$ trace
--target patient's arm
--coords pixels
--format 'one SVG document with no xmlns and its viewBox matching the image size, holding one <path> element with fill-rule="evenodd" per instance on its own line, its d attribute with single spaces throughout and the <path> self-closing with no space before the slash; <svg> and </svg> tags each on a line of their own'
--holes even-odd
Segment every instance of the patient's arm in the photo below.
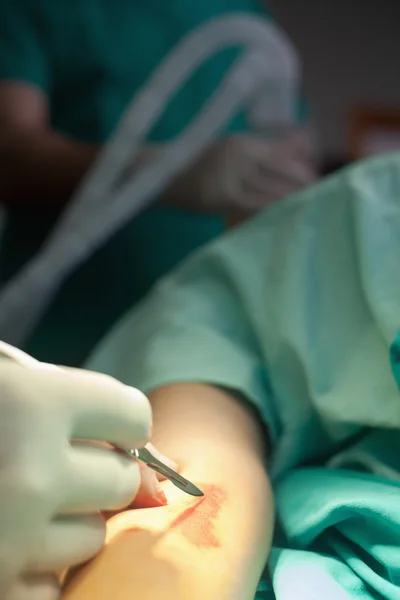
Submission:
<svg viewBox="0 0 400 600">
<path fill-rule="evenodd" d="M 64 591 L 63 600 L 108 600 L 113 597 L 123 600 L 135 597 L 145 600 L 198 600 L 252 600 L 269 550 L 273 519 L 271 493 L 264 465 L 265 441 L 261 426 L 249 408 L 228 393 L 211 386 L 192 384 L 176 384 L 159 389 L 150 396 L 154 411 L 154 442 L 160 450 L 181 464 L 181 473 L 202 487 L 206 496 L 201 500 L 187 496 L 167 482 L 163 484 L 170 503 L 165 507 L 125 512 L 109 520 L 107 546 L 98 558 L 76 573 Z"/>
</svg>

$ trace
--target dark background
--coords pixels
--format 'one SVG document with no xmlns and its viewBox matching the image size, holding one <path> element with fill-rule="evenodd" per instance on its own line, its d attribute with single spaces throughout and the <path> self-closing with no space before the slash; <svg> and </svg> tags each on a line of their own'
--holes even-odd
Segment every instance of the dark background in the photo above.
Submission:
<svg viewBox="0 0 400 600">
<path fill-rule="evenodd" d="M 320 136 L 321 154 L 325 165 L 347 162 L 349 150 L 349 123 L 351 111 L 356 107 L 363 106 L 370 108 L 391 108 L 400 109 L 400 0 L 279 0 L 269 0 L 268 4 L 297 47 L 303 59 L 306 87 Z"/>
</svg>

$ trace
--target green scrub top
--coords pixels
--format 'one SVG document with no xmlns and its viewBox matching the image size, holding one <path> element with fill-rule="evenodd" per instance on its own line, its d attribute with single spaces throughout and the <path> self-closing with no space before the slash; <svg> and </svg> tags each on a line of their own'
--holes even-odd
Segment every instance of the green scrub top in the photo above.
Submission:
<svg viewBox="0 0 400 600">
<path fill-rule="evenodd" d="M 212 17 L 233 11 L 266 15 L 266 9 L 256 0 L 204 0 L 192 3 L 184 0 L 13 0 L 2 0 L 0 30 L 0 79 L 12 79 L 36 85 L 47 94 L 50 100 L 52 126 L 58 131 L 83 141 L 101 143 L 109 138 L 135 92 L 143 85 L 162 59 L 186 33 Z M 39 359 L 71 365 L 79 365 L 90 349 L 119 316 L 146 293 L 155 281 L 166 273 L 190 252 L 220 234 L 225 226 L 222 217 L 196 214 L 168 207 L 154 206 L 133 220 L 66 281 L 55 301 L 25 348 Z M 151 142 L 168 140 L 182 130 L 217 86 L 239 50 L 233 49 L 218 54 L 201 67 L 175 97 L 148 138 Z M 6 281 L 39 247 L 59 215 L 58 211 L 29 206 L 28 200 L 27 207 L 9 208 L 7 228 L 2 246 L 1 281 Z M 228 131 L 240 131 L 246 128 L 244 116 L 239 114 L 229 125 Z"/>
</svg>

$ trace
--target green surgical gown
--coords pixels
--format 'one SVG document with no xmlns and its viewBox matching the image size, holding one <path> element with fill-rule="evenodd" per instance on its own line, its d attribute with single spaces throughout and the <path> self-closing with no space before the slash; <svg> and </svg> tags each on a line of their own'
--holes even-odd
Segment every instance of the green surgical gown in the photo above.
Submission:
<svg viewBox="0 0 400 600">
<path fill-rule="evenodd" d="M 102 342 L 86 365 L 147 391 L 172 382 L 207 382 L 237 390 L 255 406 L 269 430 L 272 449 L 271 474 L 276 496 L 278 527 L 261 596 L 278 600 L 400 600 L 400 155 L 388 155 L 353 166 L 276 205 L 196 253 L 157 285 L 148 298 L 128 314 Z"/>
</svg>

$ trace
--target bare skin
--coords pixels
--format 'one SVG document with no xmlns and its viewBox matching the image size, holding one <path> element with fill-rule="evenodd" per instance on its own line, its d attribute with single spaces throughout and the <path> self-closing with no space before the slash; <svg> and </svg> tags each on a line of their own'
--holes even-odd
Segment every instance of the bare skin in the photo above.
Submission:
<svg viewBox="0 0 400 600">
<path fill-rule="evenodd" d="M 143 510 L 128 511 L 115 516 L 108 523 L 108 536 L 105 548 L 98 558 L 70 575 L 62 596 L 63 600 L 106 600 L 112 595 L 121 600 L 130 600 L 134 594 L 143 600 L 154 600 L 160 597 L 173 600 L 204 600 L 252 600 L 270 548 L 273 523 L 273 507 L 271 491 L 264 464 L 265 450 L 263 431 L 248 408 L 228 393 L 210 386 L 194 384 L 178 384 L 161 388 L 151 395 L 155 418 L 154 440 L 163 452 L 180 462 L 182 474 L 204 488 L 205 498 L 201 500 L 184 495 L 169 482 L 162 483 L 169 502 L 167 506 Z"/>
<path fill-rule="evenodd" d="M 50 111 L 47 97 L 37 88 L 16 82 L 1 82 L 0 87 L 0 196 L 9 204 L 30 203 L 34 205 L 50 206 L 55 208 L 63 206 L 68 200 L 76 187 L 95 160 L 99 149 L 95 145 L 83 144 L 51 131 L 49 120 Z"/>
<path fill-rule="evenodd" d="M 28 84 L 11 81 L 0 82 L 0 196 L 5 203 L 10 205 L 27 204 L 61 209 L 67 202 L 96 160 L 101 149 L 100 145 L 81 142 L 56 132 L 50 127 L 50 107 L 48 98 L 37 88 Z M 178 189 L 175 185 L 165 192 L 163 202 L 180 204 Z M 156 150 L 157 146 L 147 145 L 139 153 L 137 165 L 151 158 Z"/>
<path fill-rule="evenodd" d="M 0 81 L 0 196 L 3 202 L 9 205 L 28 204 L 56 209 L 64 207 L 98 157 L 101 147 L 97 144 L 84 143 L 52 130 L 50 122 L 50 106 L 48 97 L 35 86 L 15 81 Z M 192 185 L 190 172 L 181 175 L 165 190 L 160 202 L 179 206 L 188 204 L 188 196 L 195 205 L 196 182 Z M 149 144 L 142 147 L 135 162 L 131 167 L 136 168 L 153 157 L 160 146 Z"/>
</svg>

